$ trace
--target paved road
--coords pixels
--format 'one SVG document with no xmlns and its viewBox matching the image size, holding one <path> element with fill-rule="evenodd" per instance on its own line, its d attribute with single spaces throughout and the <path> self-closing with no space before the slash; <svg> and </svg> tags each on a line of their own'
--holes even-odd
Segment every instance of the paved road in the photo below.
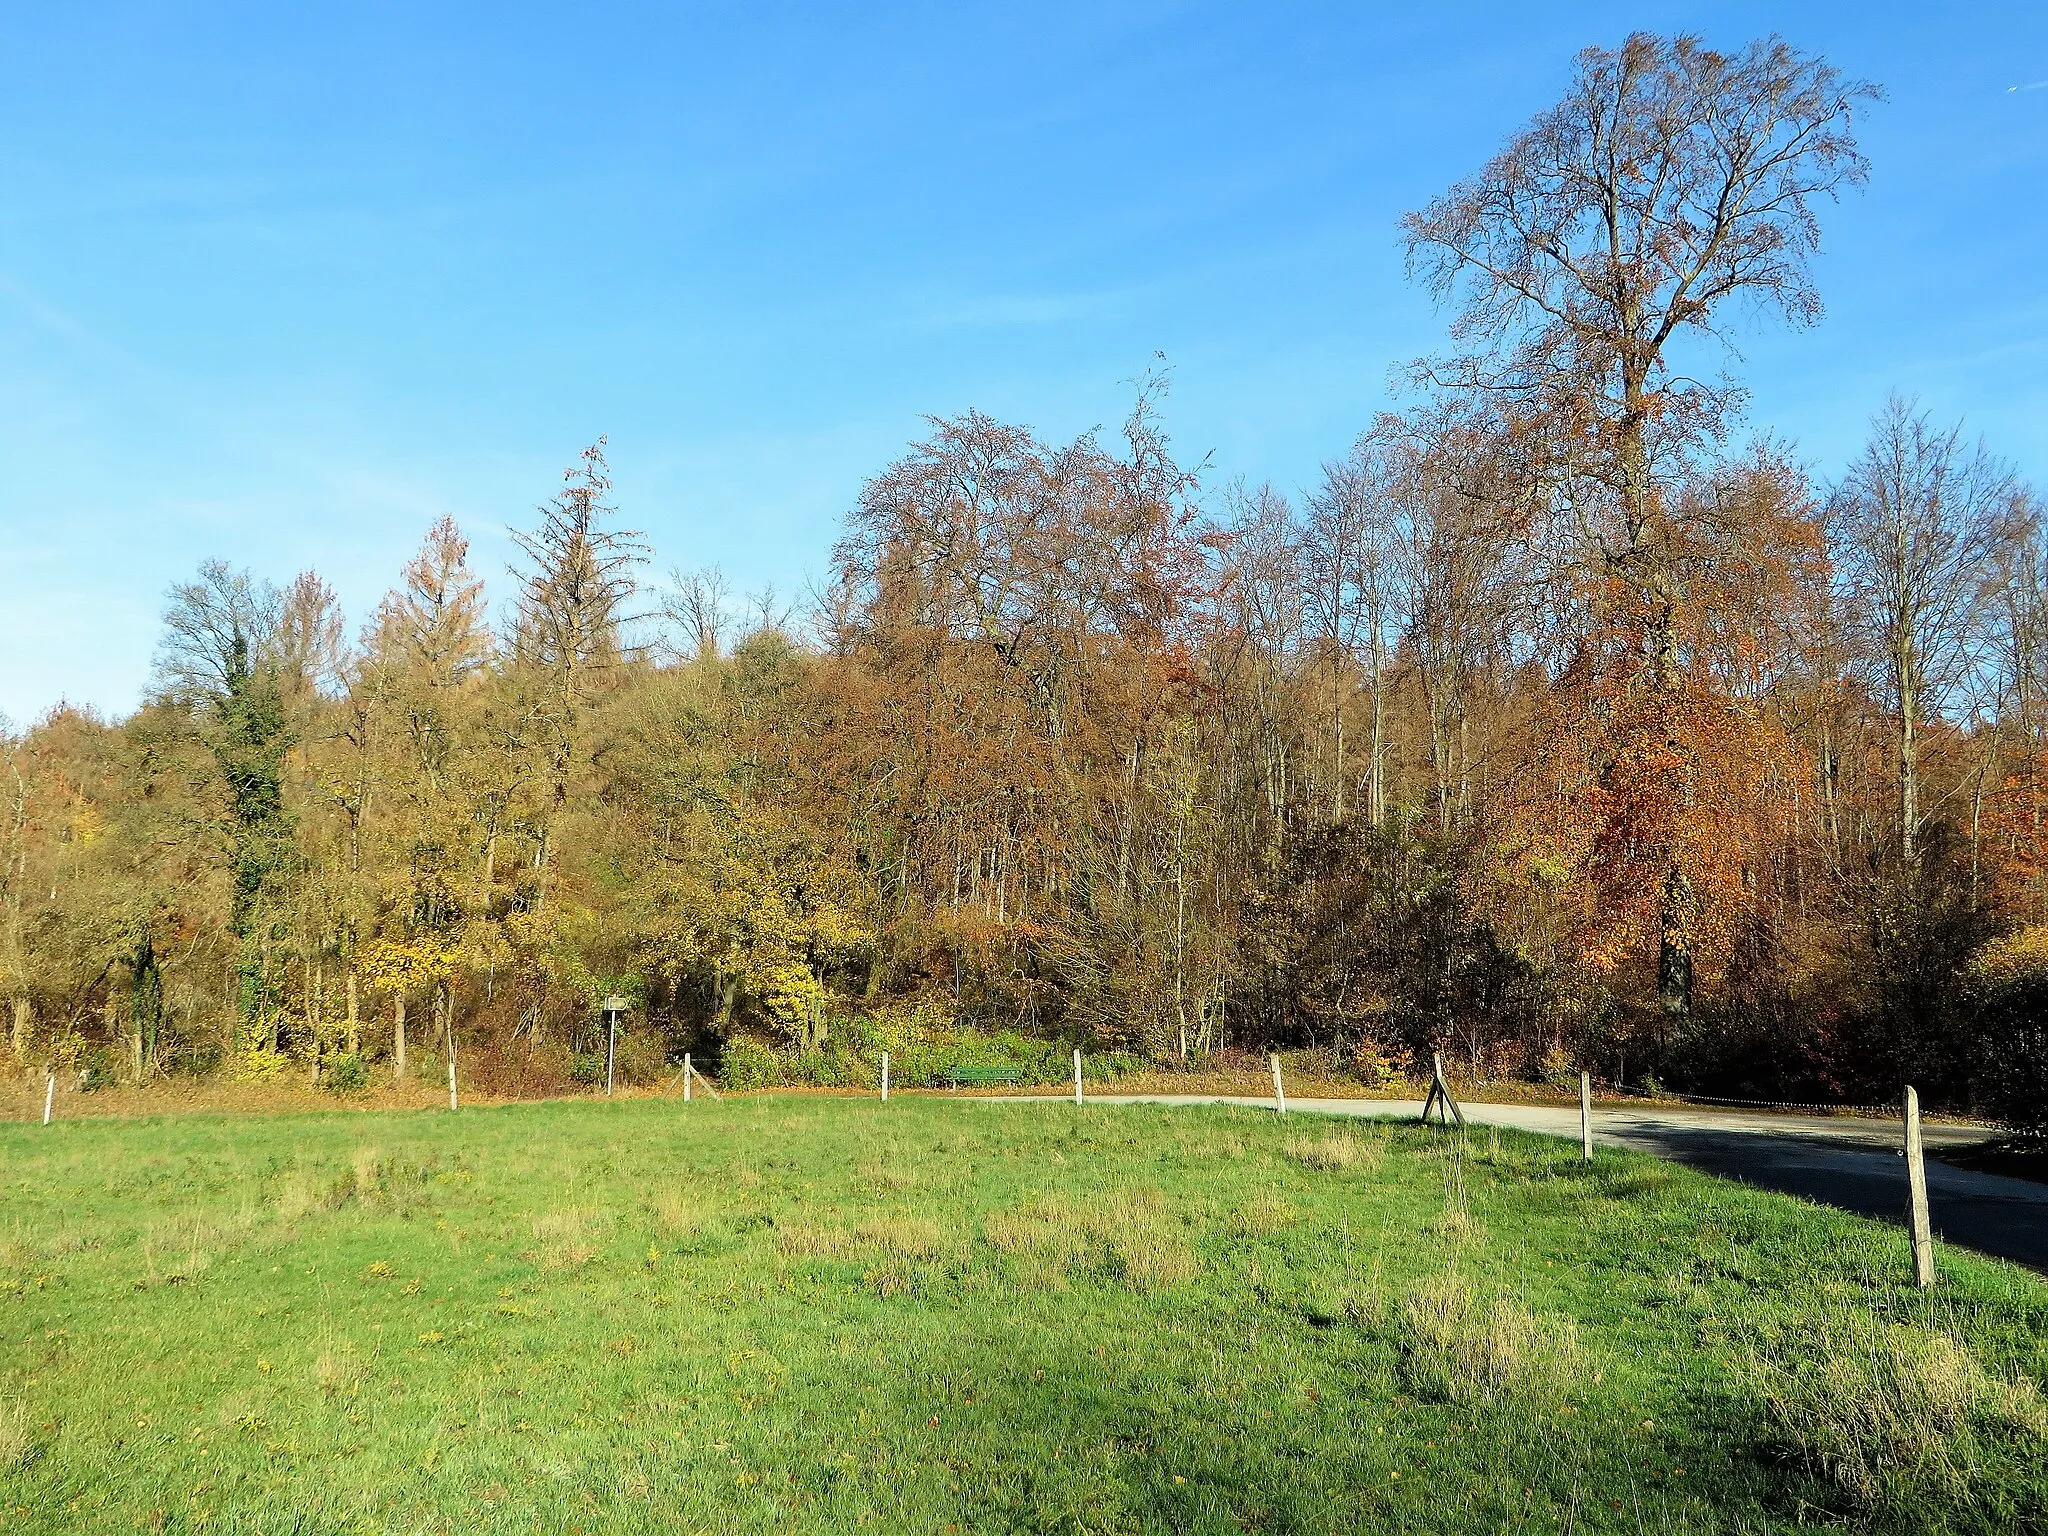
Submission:
<svg viewBox="0 0 2048 1536">
<path fill-rule="evenodd" d="M 1713 1109 L 1595 1105 L 1595 1142 L 1653 1153 L 1713 1173 L 1883 1220 L 1900 1221 L 1906 1197 L 1901 1124 L 1896 1121 L 1823 1118 Z M 2048 1272 L 2048 1185 L 1962 1169 L 1931 1159 L 1927 1165 L 1931 1221 L 1940 1238 Z M 1466 1104 L 1462 1105 L 1469 1121 L 1577 1139 L 1580 1121 L 1577 1109 L 1523 1104 Z M 1421 1101 L 1290 1099 L 1290 1111 L 1377 1117 L 1418 1117 Z M 1990 1134 L 1985 1128 L 1928 1123 L 1922 1129 L 1929 1151 L 1981 1142 Z M 1197 1096 L 1104 1096 L 1090 1102 L 1230 1103 L 1269 1107 L 1268 1099 Z"/>
</svg>

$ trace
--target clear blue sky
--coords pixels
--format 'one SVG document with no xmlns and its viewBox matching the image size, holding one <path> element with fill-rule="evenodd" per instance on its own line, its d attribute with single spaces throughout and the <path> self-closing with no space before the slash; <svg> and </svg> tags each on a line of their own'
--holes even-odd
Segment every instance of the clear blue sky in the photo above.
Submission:
<svg viewBox="0 0 2048 1536">
<path fill-rule="evenodd" d="M 609 433 L 619 501 L 667 566 L 721 563 L 740 586 L 794 586 L 821 567 L 842 510 L 931 414 L 977 406 L 1060 436 L 1115 419 L 1155 349 L 1176 369 L 1169 425 L 1190 458 L 1213 450 L 1216 474 L 1299 487 L 1386 402 L 1389 366 L 1438 345 L 1440 318 L 1404 282 L 1394 222 L 1459 177 L 1558 93 L 1576 48 L 1647 26 L 1733 46 L 1772 29 L 1889 89 L 1862 136 L 1875 168 L 1870 190 L 1829 214 L 1819 275 L 1830 313 L 1817 331 L 1752 330 L 1739 368 L 1754 390 L 1753 420 L 1786 435 L 1823 474 L 1838 469 L 1887 389 L 1907 389 L 2048 481 L 2048 5 L 1342 4 L 689 5 L 6 3 L 0 136 L 0 708 L 22 725 L 62 697 L 124 712 L 144 682 L 165 586 L 216 553 L 281 580 L 312 565 L 361 617 L 438 514 L 456 514 L 501 595 L 506 539 L 587 441 Z"/>
</svg>

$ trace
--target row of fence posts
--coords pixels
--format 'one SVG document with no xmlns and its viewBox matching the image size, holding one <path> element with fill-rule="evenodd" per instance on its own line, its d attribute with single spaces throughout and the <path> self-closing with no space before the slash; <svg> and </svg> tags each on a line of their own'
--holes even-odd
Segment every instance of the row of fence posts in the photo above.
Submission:
<svg viewBox="0 0 2048 1536">
<path fill-rule="evenodd" d="M 1919 1101 L 1915 1087 L 1907 1085 L 1903 1095 L 1904 1148 L 1908 1182 L 1907 1218 L 1911 1241 L 1915 1285 L 1924 1288 L 1936 1283 Z M 1465 1118 L 1449 1084 L 1440 1052 L 1433 1056 L 1432 1082 L 1420 1119 L 1427 1125 L 1434 1110 L 1444 1125 L 1465 1126 Z M 611 995 L 602 1004 L 607 1020 L 606 1097 L 615 1095 L 618 1021 L 628 1004 L 625 998 Z M 1593 1161 L 1592 1092 L 1590 1073 L 1580 1073 L 1581 1160 Z M 1279 1055 L 1269 1055 L 1275 1113 L 1287 1114 L 1287 1102 Z M 459 1109 L 455 1040 L 451 1031 L 448 1042 L 447 1079 L 450 1111 Z M 1073 1050 L 1074 1104 L 1085 1104 L 1082 1051 Z M 42 1124 L 51 1125 L 54 1114 L 56 1073 L 47 1074 Z M 691 1102 L 695 1073 L 691 1053 L 685 1053 L 681 1077 L 684 1102 Z M 886 1104 L 890 1094 L 890 1053 L 883 1051 L 880 1060 L 880 1100 Z"/>
</svg>

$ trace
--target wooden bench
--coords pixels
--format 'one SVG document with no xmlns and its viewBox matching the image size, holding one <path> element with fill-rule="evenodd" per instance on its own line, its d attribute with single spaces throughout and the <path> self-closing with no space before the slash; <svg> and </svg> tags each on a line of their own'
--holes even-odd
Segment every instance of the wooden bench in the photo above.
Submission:
<svg viewBox="0 0 2048 1536">
<path fill-rule="evenodd" d="M 953 1087 L 985 1086 L 995 1084 L 1016 1084 L 1021 1081 L 1022 1069 L 1011 1067 L 993 1068 L 957 1068 L 950 1071 L 949 1076 Z"/>
</svg>

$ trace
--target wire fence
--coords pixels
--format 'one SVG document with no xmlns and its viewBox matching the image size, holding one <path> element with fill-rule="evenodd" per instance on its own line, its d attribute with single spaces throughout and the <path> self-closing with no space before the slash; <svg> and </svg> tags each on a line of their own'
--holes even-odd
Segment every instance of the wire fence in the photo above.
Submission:
<svg viewBox="0 0 2048 1536">
<path fill-rule="evenodd" d="M 1667 1090 L 1656 1092 L 1620 1085 L 1609 1085 L 1605 1091 L 1614 1095 L 1651 1101 L 1671 1101 L 1712 1106 L 1787 1110 L 1828 1115 L 1897 1118 L 1903 1116 L 1903 1105 L 1897 1102 L 1881 1104 L 1819 1103 L 1797 1101 L 1732 1098 L 1675 1092 Z"/>
</svg>

